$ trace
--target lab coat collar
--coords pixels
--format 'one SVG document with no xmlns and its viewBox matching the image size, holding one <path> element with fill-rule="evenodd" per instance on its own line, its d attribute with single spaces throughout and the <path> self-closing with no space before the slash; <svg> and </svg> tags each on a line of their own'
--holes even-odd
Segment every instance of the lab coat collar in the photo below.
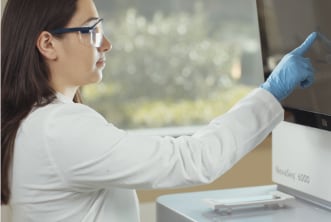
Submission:
<svg viewBox="0 0 331 222">
<path fill-rule="evenodd" d="M 64 103 L 74 103 L 73 100 L 66 96 L 61 93 L 57 92 L 56 91 L 56 96 L 58 101 Z"/>
</svg>

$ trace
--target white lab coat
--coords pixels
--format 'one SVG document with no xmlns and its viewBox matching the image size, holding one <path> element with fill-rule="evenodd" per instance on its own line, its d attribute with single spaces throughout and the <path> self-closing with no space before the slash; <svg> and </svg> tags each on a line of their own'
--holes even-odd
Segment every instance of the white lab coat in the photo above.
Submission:
<svg viewBox="0 0 331 222">
<path fill-rule="evenodd" d="M 33 111 L 22 123 L 18 131 L 16 140 L 12 172 L 12 198 L 10 203 L 12 208 L 14 222 L 53 222 L 57 221 L 80 222 L 139 222 L 139 208 L 135 189 L 152 189 L 182 187 L 210 183 L 231 167 L 241 158 L 260 143 L 283 118 L 283 109 L 275 98 L 268 92 L 262 89 L 256 89 L 238 103 L 227 113 L 214 119 L 209 125 L 197 132 L 192 136 L 185 136 L 177 138 L 165 137 L 133 135 L 117 128 L 92 109 L 84 105 L 74 103 L 62 95 L 58 94 L 58 99 L 53 103 Z"/>
</svg>

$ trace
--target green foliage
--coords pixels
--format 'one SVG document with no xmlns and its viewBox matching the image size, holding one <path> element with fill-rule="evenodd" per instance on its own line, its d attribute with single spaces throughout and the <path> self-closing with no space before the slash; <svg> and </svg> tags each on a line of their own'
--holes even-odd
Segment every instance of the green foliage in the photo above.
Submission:
<svg viewBox="0 0 331 222">
<path fill-rule="evenodd" d="M 144 127 L 153 127 L 172 126 L 176 125 L 180 126 L 187 125 L 200 125 L 207 124 L 212 119 L 221 114 L 225 113 L 237 101 L 249 92 L 252 89 L 242 86 L 237 86 L 220 92 L 208 99 L 185 100 L 177 101 L 169 101 L 139 102 L 127 104 L 126 109 L 131 117 L 131 127 L 137 126 Z"/>
</svg>

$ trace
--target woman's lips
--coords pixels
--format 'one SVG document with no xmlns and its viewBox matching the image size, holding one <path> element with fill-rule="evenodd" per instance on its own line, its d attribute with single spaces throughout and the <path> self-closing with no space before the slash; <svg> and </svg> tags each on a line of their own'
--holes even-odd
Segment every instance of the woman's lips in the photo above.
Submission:
<svg viewBox="0 0 331 222">
<path fill-rule="evenodd" d="M 107 61 L 103 58 L 102 58 L 98 60 L 96 64 L 98 66 L 105 66 L 106 62 Z"/>
</svg>

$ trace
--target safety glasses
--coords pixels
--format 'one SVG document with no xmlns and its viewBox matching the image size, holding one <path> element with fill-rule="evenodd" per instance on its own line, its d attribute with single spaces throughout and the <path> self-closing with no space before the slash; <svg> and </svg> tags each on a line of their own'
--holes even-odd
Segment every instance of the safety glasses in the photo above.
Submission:
<svg viewBox="0 0 331 222">
<path fill-rule="evenodd" d="M 62 28 L 51 31 L 50 33 L 54 35 L 66 34 L 67 33 L 77 32 L 79 36 L 80 41 L 84 44 L 87 45 L 91 45 L 97 48 L 101 46 L 103 39 L 103 35 L 102 28 L 99 27 L 101 23 L 104 20 L 100 17 L 93 25 L 89 26 L 82 27 Z"/>
</svg>

